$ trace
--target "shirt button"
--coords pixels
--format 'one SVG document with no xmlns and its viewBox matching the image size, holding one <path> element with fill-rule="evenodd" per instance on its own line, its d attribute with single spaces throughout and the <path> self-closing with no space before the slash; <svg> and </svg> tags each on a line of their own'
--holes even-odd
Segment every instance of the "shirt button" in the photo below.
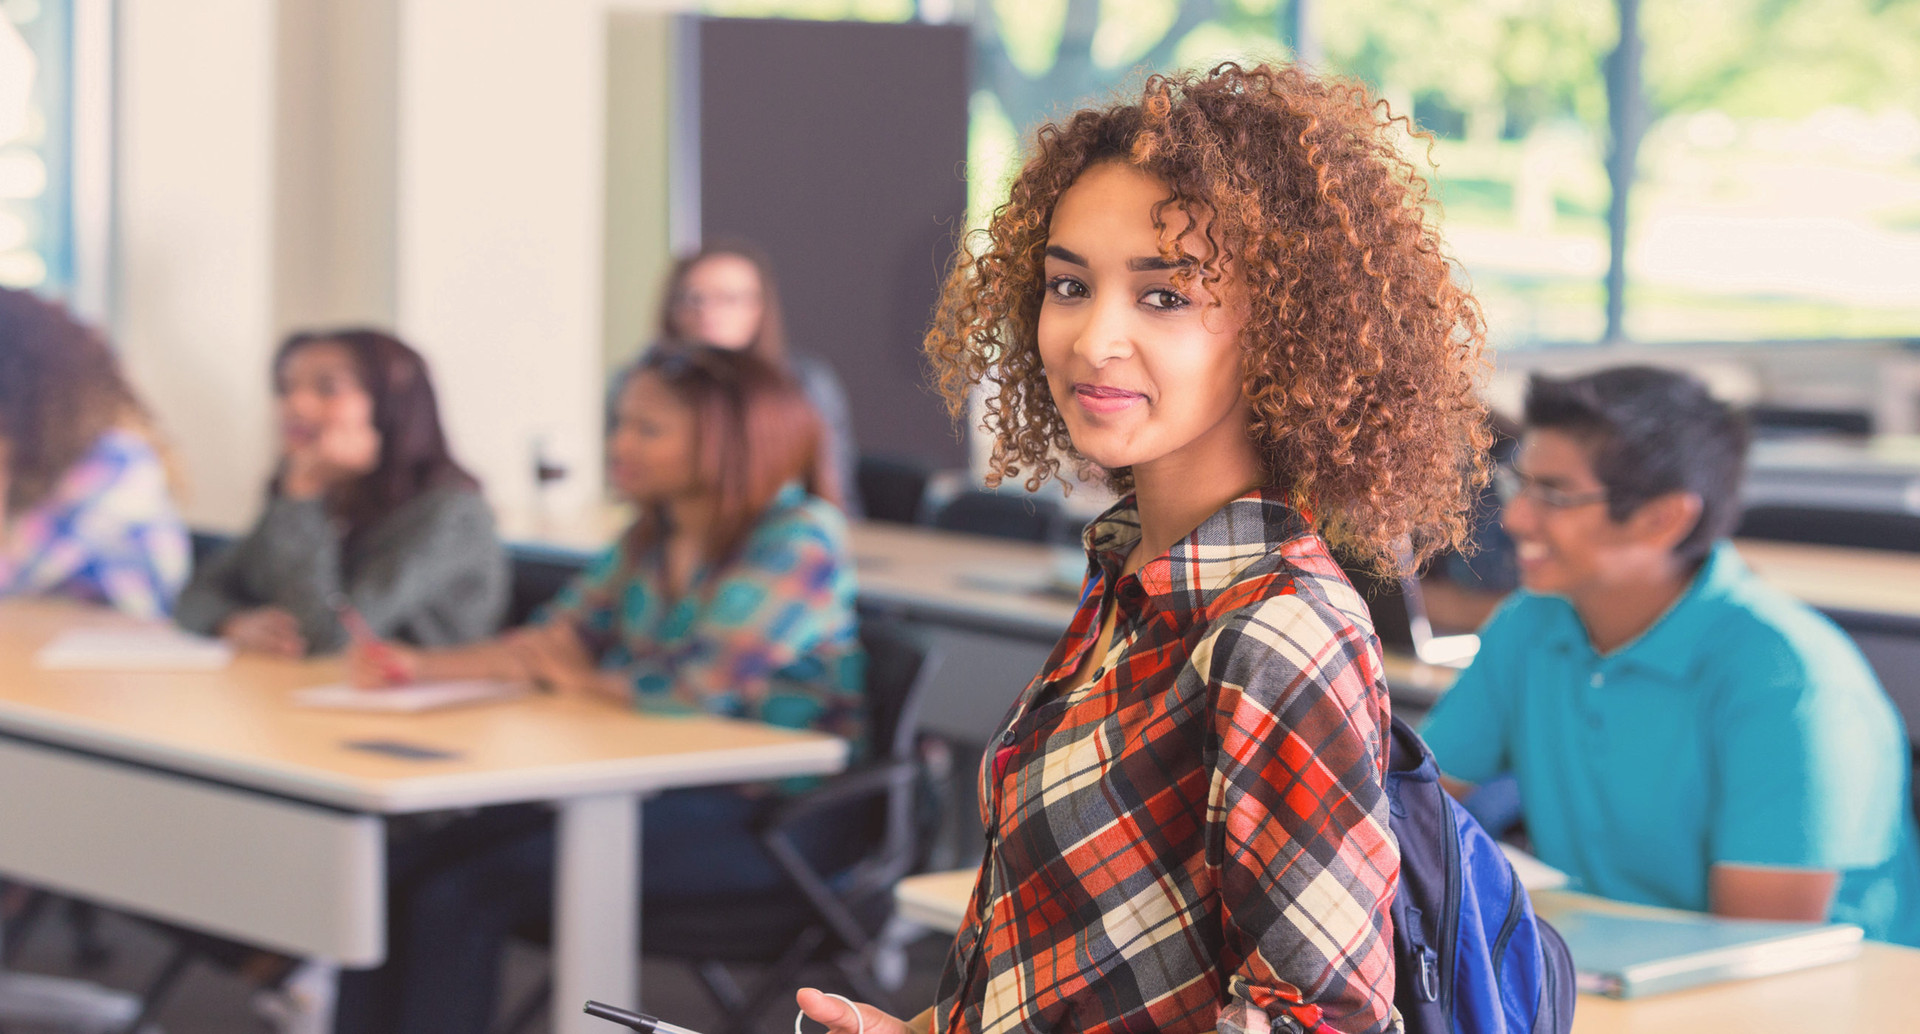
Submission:
<svg viewBox="0 0 1920 1034">
<path fill-rule="evenodd" d="M 1604 684 L 1605 679 L 1603 674 L 1599 672 L 1595 672 L 1591 675 L 1589 683 L 1591 687 L 1596 689 L 1601 688 Z"/>
<path fill-rule="evenodd" d="M 1015 730 L 1011 727 L 1006 730 L 1001 738 L 1002 745 L 1010 746 L 1015 742 L 1016 736 Z"/>
</svg>

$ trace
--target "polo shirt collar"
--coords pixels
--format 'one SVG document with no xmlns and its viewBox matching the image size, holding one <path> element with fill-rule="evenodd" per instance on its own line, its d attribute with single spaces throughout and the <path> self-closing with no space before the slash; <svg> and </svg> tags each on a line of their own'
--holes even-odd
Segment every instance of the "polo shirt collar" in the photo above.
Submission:
<svg viewBox="0 0 1920 1034">
<path fill-rule="evenodd" d="M 1701 652 L 1699 643 L 1714 622 L 1722 601 L 1752 575 L 1729 541 L 1717 542 L 1687 588 L 1662 617 L 1638 637 L 1609 654 L 1608 659 L 1656 671 L 1676 680 L 1690 677 Z"/>
<path fill-rule="evenodd" d="M 1287 503 L 1281 490 L 1258 487 L 1224 505 L 1166 552 L 1147 561 L 1136 575 L 1142 588 L 1162 611 L 1202 611 L 1218 594 L 1241 579 L 1248 567 L 1275 552 L 1283 544 L 1312 530 L 1300 513 Z M 1090 559 L 1101 567 L 1111 585 L 1141 535 L 1135 495 L 1129 494 L 1087 525 L 1082 540 Z"/>
</svg>

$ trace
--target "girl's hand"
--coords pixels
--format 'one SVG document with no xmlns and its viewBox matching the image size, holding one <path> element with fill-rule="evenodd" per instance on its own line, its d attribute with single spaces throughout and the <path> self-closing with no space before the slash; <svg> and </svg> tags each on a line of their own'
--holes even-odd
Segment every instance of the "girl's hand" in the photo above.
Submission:
<svg viewBox="0 0 1920 1034">
<path fill-rule="evenodd" d="M 607 695 L 604 676 L 571 626 L 561 622 L 519 629 L 504 636 L 502 643 L 526 677 L 538 685 L 564 696 L 603 697 Z"/>
<path fill-rule="evenodd" d="M 219 636 L 239 650 L 295 659 L 305 656 L 307 646 L 296 619 L 289 611 L 276 607 L 262 607 L 237 612 L 226 619 L 218 629 Z"/>
<path fill-rule="evenodd" d="M 416 682 L 422 677 L 423 656 L 421 651 L 384 641 L 369 643 L 354 641 L 348 646 L 347 657 L 350 684 L 360 688 L 385 688 Z"/>
<path fill-rule="evenodd" d="M 802 988 L 796 994 L 796 1001 L 801 1011 L 809 1018 L 826 1026 L 830 1034 L 858 1034 L 864 1025 L 865 1034 L 921 1034 L 906 1022 L 867 1004 L 858 1004 L 859 1016 L 843 1001 L 811 988 Z"/>
</svg>

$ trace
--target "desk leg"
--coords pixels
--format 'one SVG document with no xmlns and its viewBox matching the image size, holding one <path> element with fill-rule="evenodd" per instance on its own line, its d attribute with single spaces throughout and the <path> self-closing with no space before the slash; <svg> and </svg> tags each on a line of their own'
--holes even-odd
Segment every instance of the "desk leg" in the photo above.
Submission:
<svg viewBox="0 0 1920 1034">
<path fill-rule="evenodd" d="M 634 1009 L 638 1004 L 639 806 L 637 794 L 611 794 L 560 802 L 558 821 L 554 954 L 555 990 L 551 1028 L 554 1034 L 606 1034 L 607 1024 L 582 1013 L 583 1002 L 593 999 Z"/>
</svg>

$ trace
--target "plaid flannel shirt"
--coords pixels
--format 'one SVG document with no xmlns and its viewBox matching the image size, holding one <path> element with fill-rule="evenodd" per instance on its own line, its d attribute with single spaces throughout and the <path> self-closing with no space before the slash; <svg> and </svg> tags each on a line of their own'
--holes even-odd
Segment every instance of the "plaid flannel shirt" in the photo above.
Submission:
<svg viewBox="0 0 1920 1034">
<path fill-rule="evenodd" d="M 933 1029 L 941 1034 L 1058 1030 L 1097 1032 L 1298 1031 L 1397 1032 L 1390 909 L 1400 866 L 1382 783 L 1388 758 L 1388 702 L 1368 610 L 1306 521 L 1272 494 L 1257 490 L 1231 502 L 1136 575 L 1116 576 L 1141 534 L 1130 497 L 1091 523 L 1084 536 L 1090 562 L 1079 611 L 1045 667 L 1013 707 L 982 764 L 980 801 L 989 839 L 987 858 L 942 978 Z M 1110 597 L 1118 609 L 1112 646 L 1083 687 L 1060 693 L 1098 636 L 1103 606 Z"/>
</svg>

